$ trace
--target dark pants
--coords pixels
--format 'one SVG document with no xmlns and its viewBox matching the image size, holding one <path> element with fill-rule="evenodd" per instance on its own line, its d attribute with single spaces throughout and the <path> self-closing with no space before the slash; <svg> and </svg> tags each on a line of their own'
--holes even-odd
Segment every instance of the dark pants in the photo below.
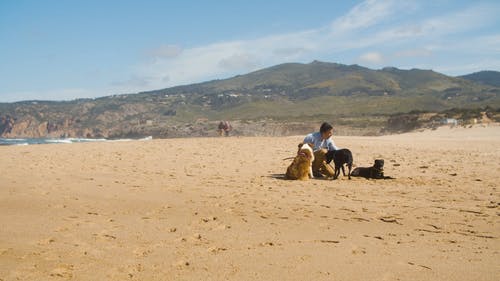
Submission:
<svg viewBox="0 0 500 281">
<path fill-rule="evenodd" d="M 332 167 L 328 164 L 332 161 L 334 151 L 328 151 L 325 149 L 321 149 L 314 152 L 314 154 L 315 158 L 312 164 L 313 174 L 321 174 L 328 177 L 333 177 L 334 175 L 334 171 Z"/>
</svg>

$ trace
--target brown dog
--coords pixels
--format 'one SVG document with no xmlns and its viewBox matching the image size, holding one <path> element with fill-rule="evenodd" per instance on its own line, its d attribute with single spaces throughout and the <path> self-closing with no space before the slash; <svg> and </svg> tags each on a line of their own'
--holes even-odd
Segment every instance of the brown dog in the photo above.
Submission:
<svg viewBox="0 0 500 281">
<path fill-rule="evenodd" d="M 286 173 L 286 179 L 295 180 L 306 180 L 313 177 L 312 168 L 312 163 L 314 160 L 313 148 L 313 144 L 303 143 L 298 144 L 298 151 L 292 163 L 288 167 Z"/>
</svg>

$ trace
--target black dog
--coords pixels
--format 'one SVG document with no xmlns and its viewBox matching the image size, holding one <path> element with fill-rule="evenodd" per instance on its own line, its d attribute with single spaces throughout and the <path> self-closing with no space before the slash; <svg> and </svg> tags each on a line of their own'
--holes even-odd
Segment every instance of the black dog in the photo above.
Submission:
<svg viewBox="0 0 500 281">
<path fill-rule="evenodd" d="M 340 173 L 341 168 L 344 176 L 346 175 L 344 168 L 344 164 L 346 164 L 349 170 L 348 171 L 348 178 L 351 179 L 351 171 L 353 163 L 353 157 L 351 151 L 348 149 L 338 149 L 340 150 L 329 151 L 326 156 L 326 162 L 329 163 L 333 160 L 334 161 L 335 169 L 334 178 L 332 179 L 337 179 Z"/>
<path fill-rule="evenodd" d="M 389 176 L 384 176 L 384 160 L 382 159 L 377 159 L 372 167 L 359 167 L 355 168 L 352 172 L 351 175 L 355 177 L 364 177 L 367 179 L 395 179 Z"/>
</svg>

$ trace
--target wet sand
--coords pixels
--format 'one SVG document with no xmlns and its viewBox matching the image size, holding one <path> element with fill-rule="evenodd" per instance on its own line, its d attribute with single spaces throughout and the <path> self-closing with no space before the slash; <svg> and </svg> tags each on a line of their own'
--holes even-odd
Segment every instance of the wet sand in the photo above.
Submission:
<svg viewBox="0 0 500 281">
<path fill-rule="evenodd" d="M 397 178 L 393 180 L 371 180 L 342 177 L 335 181 L 320 179 L 305 181 L 287 181 L 282 178 L 291 160 L 282 160 L 293 155 L 302 137 L 236 137 L 177 139 L 142 141 L 19 146 L 0 147 L 0 280 L 498 280 L 500 273 L 500 196 L 498 180 L 500 173 L 500 126 L 437 130 L 379 137 L 333 136 L 337 146 L 352 149 L 355 165 L 368 167 L 378 158 L 385 159 L 385 174 Z"/>
</svg>

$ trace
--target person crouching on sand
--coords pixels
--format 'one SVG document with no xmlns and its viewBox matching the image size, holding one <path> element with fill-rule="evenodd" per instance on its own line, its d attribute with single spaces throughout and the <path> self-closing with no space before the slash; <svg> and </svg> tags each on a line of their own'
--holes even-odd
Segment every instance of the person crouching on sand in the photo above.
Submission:
<svg viewBox="0 0 500 281">
<path fill-rule="evenodd" d="M 334 177 L 334 170 L 329 164 L 333 158 L 334 151 L 339 149 L 335 145 L 334 141 L 331 138 L 333 134 L 333 127 L 329 123 L 325 122 L 320 126 L 320 131 L 308 134 L 304 139 L 303 143 L 310 143 L 314 144 L 314 160 L 312 164 L 312 168 L 314 177 L 324 177 L 322 176 L 330 177 Z"/>
<path fill-rule="evenodd" d="M 223 134 L 224 133 L 226 137 L 229 136 L 229 132 L 233 129 L 232 128 L 231 124 L 227 121 L 220 121 L 218 128 L 219 136 L 222 136 Z"/>
</svg>

